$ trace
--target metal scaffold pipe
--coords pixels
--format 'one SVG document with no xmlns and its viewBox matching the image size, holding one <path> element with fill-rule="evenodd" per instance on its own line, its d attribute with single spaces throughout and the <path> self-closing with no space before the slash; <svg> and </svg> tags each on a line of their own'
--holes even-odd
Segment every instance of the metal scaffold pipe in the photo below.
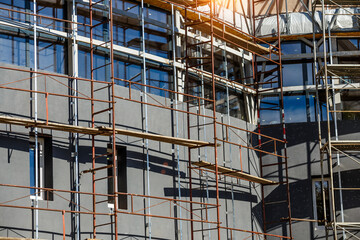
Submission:
<svg viewBox="0 0 360 240">
<path fill-rule="evenodd" d="M 34 91 L 35 89 L 34 98 L 34 118 L 36 122 L 38 119 L 38 109 L 37 80 L 37 72 L 38 68 L 37 63 L 37 12 L 37 4 L 36 0 L 34 0 L 33 5 L 33 9 L 34 13 L 33 18 L 34 46 L 34 72 L 35 70 L 34 77 Z M 38 132 L 38 128 L 36 127 L 34 128 L 35 138 L 35 187 L 39 187 L 39 153 Z M 35 238 L 38 239 L 39 237 L 39 209 L 38 211 L 39 203 L 39 192 L 35 192 Z"/>
</svg>

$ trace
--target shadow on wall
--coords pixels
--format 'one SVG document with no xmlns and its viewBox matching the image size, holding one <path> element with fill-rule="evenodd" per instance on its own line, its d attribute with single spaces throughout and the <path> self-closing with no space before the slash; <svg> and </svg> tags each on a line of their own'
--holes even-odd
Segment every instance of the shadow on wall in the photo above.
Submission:
<svg viewBox="0 0 360 240">
<path fill-rule="evenodd" d="M 7 162 L 11 163 L 12 159 L 12 155 L 13 151 L 29 152 L 29 135 L 25 134 L 6 132 L 2 132 L 4 133 L 0 133 L 0 148 L 7 149 Z M 159 173 L 163 175 L 174 176 L 178 174 L 176 169 L 177 163 L 168 159 L 171 159 L 172 155 L 162 152 L 156 151 L 152 151 L 164 155 L 166 155 L 168 158 L 150 155 L 149 158 L 150 162 L 150 166 L 151 172 Z M 70 162 L 72 158 L 71 157 L 71 152 L 68 146 L 68 141 L 61 142 L 53 138 L 53 158 L 65 160 Z M 146 158 L 146 154 L 139 152 L 127 150 L 127 167 L 130 168 L 143 169 L 147 169 L 143 162 Z M 79 155 L 80 157 L 79 162 L 83 164 L 87 163 L 91 163 L 91 156 L 88 154 L 91 153 L 91 146 L 79 146 Z M 107 152 L 107 148 L 98 148 L 97 146 L 96 150 L 97 154 L 103 154 Z M 106 157 L 96 159 L 98 164 L 99 163 L 107 164 L 107 160 Z M 180 174 L 181 178 L 185 178 L 187 174 L 181 170 Z M 142 147 L 134 145 L 133 147 L 138 147 L 141 152 Z M 126 144 L 127 147 L 130 144 Z"/>
<path fill-rule="evenodd" d="M 33 235 L 33 229 L 21 228 L 12 227 L 4 226 L 0 226 L 0 236 L 7 237 L 22 238 L 27 239 Z M 40 237 L 46 235 L 46 239 L 50 239 L 52 240 L 59 239 L 63 237 L 63 233 L 62 232 L 58 232 L 48 231 L 39 230 L 39 233 Z M 119 238 L 117 239 L 143 239 L 145 235 L 137 235 L 128 233 L 126 234 L 118 233 Z M 109 237 L 104 239 L 110 239 L 114 236 L 112 232 L 105 232 L 97 231 L 97 235 L 101 236 L 102 237 Z M 80 233 L 83 240 L 87 238 L 92 239 L 93 237 L 93 232 L 84 231 Z M 66 239 L 75 239 L 75 236 L 70 234 L 65 234 Z M 160 238 L 152 236 L 152 239 L 159 240 L 167 240 L 164 238 Z"/>
<path fill-rule="evenodd" d="M 318 144 L 318 127 L 317 123 L 292 123 L 286 125 L 288 157 L 288 163 L 290 171 L 290 190 L 292 218 L 314 219 L 314 205 L 312 189 L 313 179 L 320 176 L 311 175 L 315 172 L 320 173 L 319 163 L 320 155 Z M 278 222 L 279 219 L 288 217 L 287 212 L 287 203 L 270 204 L 266 205 L 266 217 L 268 231 L 286 234 L 287 230 L 286 226 L 286 222 Z M 358 212 L 360 197 L 360 191 L 343 191 L 343 197 L 345 214 L 345 218 L 354 220 L 354 212 Z M 338 126 L 340 139 L 359 139 L 360 125 L 359 121 L 351 121 L 347 120 L 338 122 Z M 342 187 L 360 187 L 360 169 L 348 170 L 342 169 Z M 286 199 L 286 191 L 285 186 L 278 185 L 272 188 L 266 195 L 265 202 L 274 202 Z M 295 231 L 302 236 L 309 234 L 309 239 L 315 239 L 317 234 L 314 230 L 315 223 L 295 222 L 296 226 Z M 262 128 L 262 133 L 277 138 L 282 139 L 282 127 L 279 125 L 269 125 Z M 283 179 L 284 172 L 277 167 L 266 172 L 266 176 L 276 179 Z M 264 161 L 279 162 L 282 160 L 275 157 L 263 154 Z M 323 135 L 327 133 L 327 129 L 326 122 L 322 122 L 321 126 Z M 340 210 L 339 195 L 338 190 L 336 193 L 336 208 Z M 337 179 L 337 175 L 335 172 L 334 177 L 335 188 L 339 186 Z M 263 207 L 260 202 L 256 207 L 260 209 Z M 263 150 L 267 149 L 270 151 L 271 147 L 264 146 Z M 278 155 L 282 151 L 278 149 Z M 337 216 L 341 214 L 338 211 Z M 334 136 L 334 131 L 331 135 Z"/>
<path fill-rule="evenodd" d="M 257 196 L 248 192 L 234 190 L 233 195 L 234 193 L 234 200 L 241 201 L 256 203 L 258 203 L 258 201 Z M 167 197 L 178 197 L 178 189 L 170 188 L 164 188 L 164 195 Z M 199 190 L 195 189 L 197 190 L 192 190 L 192 196 L 198 198 L 205 198 L 207 197 L 205 189 L 203 190 Z M 222 199 L 232 199 L 231 192 L 232 191 L 219 190 L 219 198 Z M 181 196 L 184 197 L 188 197 L 190 196 L 190 192 L 188 188 L 181 188 Z M 208 191 L 209 195 L 209 198 L 215 199 L 216 197 L 216 191 L 214 190 L 210 190 Z"/>
<path fill-rule="evenodd" d="M 283 194 L 287 192 L 284 185 L 277 185 L 265 198 L 265 203 L 269 203 L 265 205 L 267 228 L 268 232 L 269 231 L 280 228 L 284 228 L 284 225 L 286 225 L 286 219 L 288 216 L 288 211 L 287 203 L 285 200 L 287 196 Z M 291 209 L 293 218 L 304 218 L 313 219 L 313 206 L 311 186 L 311 179 L 309 180 L 302 180 L 290 183 Z M 262 202 L 259 202 L 254 208 L 258 209 L 258 211 L 262 211 Z M 264 219 L 258 219 L 258 221 L 262 221 Z M 286 235 L 286 230 L 282 233 Z"/>
</svg>

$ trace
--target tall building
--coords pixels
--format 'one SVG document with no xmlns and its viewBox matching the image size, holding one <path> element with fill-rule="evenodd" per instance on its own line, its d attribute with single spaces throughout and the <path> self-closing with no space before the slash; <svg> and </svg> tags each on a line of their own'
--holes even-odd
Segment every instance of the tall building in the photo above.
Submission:
<svg viewBox="0 0 360 240">
<path fill-rule="evenodd" d="M 353 0 L 248 1 L 160 0 L 0 0 L 0 135 L 0 239 L 13 239 L 280 239 L 360 239 L 360 216 L 359 130 L 360 31 L 359 26 L 360 2 Z"/>
</svg>

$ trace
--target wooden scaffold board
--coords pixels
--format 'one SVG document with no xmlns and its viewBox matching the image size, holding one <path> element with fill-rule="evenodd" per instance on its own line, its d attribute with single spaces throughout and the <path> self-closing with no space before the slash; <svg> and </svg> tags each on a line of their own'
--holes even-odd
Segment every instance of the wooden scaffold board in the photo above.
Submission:
<svg viewBox="0 0 360 240">
<path fill-rule="evenodd" d="M 103 126 L 93 128 L 91 127 L 76 126 L 74 125 L 57 123 L 42 121 L 37 121 L 30 119 L 10 117 L 4 116 L 0 116 L 0 123 L 18 125 L 26 127 L 35 127 L 59 131 L 72 132 L 81 134 L 98 135 L 108 136 L 112 135 L 112 128 Z M 116 134 L 146 139 L 189 147 L 195 148 L 198 147 L 210 146 L 214 146 L 214 144 L 209 142 L 187 139 L 167 136 L 130 130 L 116 128 L 115 131 Z"/>
<path fill-rule="evenodd" d="M 239 171 L 228 168 L 222 166 L 218 166 L 218 172 L 222 174 L 241 179 L 256 183 L 258 183 L 266 185 L 277 184 L 277 182 L 269 180 L 259 177 L 252 175 Z M 192 162 L 192 164 L 202 168 L 204 168 L 215 171 L 216 170 L 216 166 L 215 165 L 205 161 L 201 161 L 197 162 Z"/>
<path fill-rule="evenodd" d="M 220 19 L 214 18 L 213 25 L 213 29 L 215 34 L 221 37 L 222 40 L 230 44 L 235 44 L 248 51 L 251 51 L 256 54 L 261 55 L 265 55 L 271 53 L 277 54 L 278 52 L 266 47 L 262 46 L 254 41 L 250 36 L 239 30 L 224 23 Z M 171 11 L 171 6 L 170 2 L 176 3 L 184 6 L 184 7 L 174 6 L 174 9 L 179 10 L 179 11 L 183 17 L 195 22 L 202 22 L 198 24 L 193 25 L 191 27 L 204 33 L 210 34 L 210 19 L 207 14 L 203 14 L 195 9 L 191 10 L 195 5 L 195 1 L 189 0 L 168 0 L 170 1 L 162 0 L 144 0 L 144 2 L 153 6 L 169 11 Z M 207 4 L 211 1 L 201 1 L 196 3 L 198 6 Z M 185 15 L 185 6 L 187 7 L 187 11 Z"/>
</svg>

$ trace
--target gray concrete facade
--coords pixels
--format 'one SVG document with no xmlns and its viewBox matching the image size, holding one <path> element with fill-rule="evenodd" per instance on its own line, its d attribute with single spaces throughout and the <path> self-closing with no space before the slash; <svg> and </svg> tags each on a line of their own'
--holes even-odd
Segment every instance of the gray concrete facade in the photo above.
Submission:
<svg viewBox="0 0 360 240">
<path fill-rule="evenodd" d="M 127 191 L 131 193 L 179 199 L 178 170 L 180 174 L 181 192 L 181 199 L 189 201 L 189 177 L 187 149 L 180 146 L 180 169 L 177 169 L 175 149 L 171 144 L 149 141 L 150 177 L 150 194 L 147 189 L 146 166 L 146 153 L 142 139 L 118 135 L 116 141 L 118 145 L 126 147 L 127 157 Z M 246 181 L 220 178 L 221 223 L 226 227 L 262 231 L 261 209 L 257 208 L 261 200 L 260 185 L 254 185 Z M 19 126 L 0 125 L 2 129 L 1 144 L 1 183 L 28 186 L 30 182 L 29 155 L 29 134 L 33 129 Z M 157 239 L 190 239 L 190 225 L 188 221 L 171 220 L 162 218 L 168 216 L 179 217 L 181 211 L 182 219 L 189 219 L 189 203 L 184 204 L 180 207 L 170 203 L 162 204 L 159 200 L 151 199 L 151 214 L 161 216 L 151 218 L 151 237 Z M 74 190 L 74 164 L 72 138 L 70 133 L 46 130 L 38 130 L 42 134 L 52 135 L 53 167 L 53 189 Z M 34 210 L 0 207 L 1 236 L 34 238 Z M 1 89 L 3 100 L 1 112 L 4 116 L 27 118 L 33 118 L 33 97 L 31 93 Z M 116 104 L 116 125 L 120 128 L 142 131 L 144 127 L 141 104 L 119 100 Z M 143 239 L 149 237 L 149 219 L 142 216 L 119 214 L 118 222 L 120 239 Z M 175 135 L 175 112 L 149 106 L 148 118 L 149 132 L 170 136 Z M 39 215 L 39 238 L 44 239 L 57 239 L 62 238 L 62 213 L 40 210 Z M 214 186 L 214 175 L 203 172 L 201 176 L 193 174 L 193 201 L 215 203 L 216 192 Z M 71 120 L 69 98 L 50 96 L 48 100 L 49 108 L 49 121 L 69 124 Z M 7 204 L 30 207 L 33 203 L 29 196 L 29 189 L 1 187 L 0 203 L 20 198 Z M 68 193 L 54 192 L 54 201 L 39 200 L 39 207 L 64 210 L 74 210 L 74 196 Z M 91 139 L 89 135 L 79 135 L 79 153 L 80 171 L 91 169 Z M 231 158 L 235 169 L 240 169 L 238 148 L 223 145 L 218 148 L 219 164 L 228 165 Z M 254 151 L 242 149 L 243 170 L 254 175 L 259 175 L 258 159 Z M 90 101 L 79 99 L 79 126 L 89 126 L 91 120 Z M 214 224 L 194 223 L 194 230 L 206 229 L 195 233 L 195 238 L 216 239 L 216 231 L 207 229 L 214 228 Z M 92 238 L 92 216 L 88 214 L 81 214 L 80 239 Z M 214 151 L 212 147 L 191 150 L 193 160 L 208 158 L 208 162 L 213 162 Z M 58 77 L 58 81 L 47 79 L 47 90 L 66 94 L 67 87 L 61 86 L 60 81 L 68 85 L 68 79 Z M 74 225 L 74 215 L 66 213 L 65 218 L 66 237 L 70 239 L 75 238 Z M 2 79 L 24 79 L 29 77 L 29 73 L 7 70 L 1 70 Z M 80 192 L 92 192 L 91 174 L 82 174 L 80 180 Z M 96 154 L 106 154 L 109 138 L 96 136 Z M 134 197 L 134 210 L 138 209 L 140 213 L 149 213 L 147 199 Z M 92 209 L 92 197 L 83 193 L 80 198 L 81 211 L 87 212 Z M 178 120 L 180 137 L 187 138 L 186 114 L 179 113 Z M 202 139 L 205 131 L 208 140 L 213 139 L 211 126 L 192 132 L 194 139 Z M 45 97 L 38 94 L 39 120 L 46 120 Z M 110 226 L 99 227 L 97 238 L 110 239 L 112 230 Z M 231 118 L 231 123 L 245 129 L 254 130 L 254 126 L 242 120 Z M 107 181 L 98 181 L 95 192 L 107 194 Z M 79 90 L 82 94 L 89 95 L 89 83 L 79 83 Z M 105 113 L 98 118 L 97 125 L 104 125 L 108 124 L 108 114 Z M 110 211 L 106 202 L 97 206 L 97 212 L 109 213 Z M 116 85 L 116 91 L 119 96 L 128 94 L 128 89 Z M 216 221 L 216 209 L 208 209 L 209 221 Z M 97 219 L 98 224 L 110 222 L 110 217 L 99 215 Z M 233 232 L 232 236 L 239 239 L 249 236 L 247 233 Z M 204 218 L 205 211 L 194 211 L 194 219 Z M 31 81 L 17 83 L 15 87 L 28 87 Z M 106 165 L 106 157 L 98 159 L 98 166 Z M 44 87 L 44 78 L 39 76 L 39 90 Z M 218 128 L 218 137 L 223 138 L 225 134 L 223 129 Z M 95 174 L 100 178 L 106 176 L 106 170 Z M 227 117 L 218 114 L 218 118 L 228 123 Z M 230 236 L 230 231 L 222 230 L 223 237 Z M 246 133 L 238 131 L 239 136 L 246 140 Z M 140 91 L 134 91 L 134 98 L 141 97 Z M 192 117 L 191 124 L 196 124 L 196 117 Z M 131 204 L 128 196 L 128 209 L 123 211 L 129 211 Z M 162 97 L 152 95 L 152 97 L 162 101 Z M 100 196 L 96 199 L 100 201 L 105 198 Z M 100 110 L 105 106 L 96 105 Z M 195 209 L 201 206 L 194 204 Z"/>
</svg>

